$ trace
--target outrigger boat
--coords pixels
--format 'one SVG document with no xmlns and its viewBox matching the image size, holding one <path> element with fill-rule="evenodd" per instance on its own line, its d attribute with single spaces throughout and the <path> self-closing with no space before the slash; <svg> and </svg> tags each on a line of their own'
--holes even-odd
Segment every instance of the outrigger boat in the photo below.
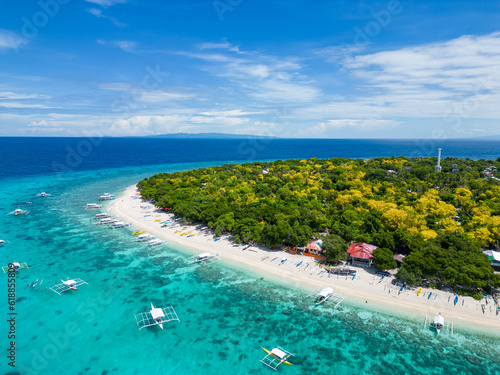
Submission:
<svg viewBox="0 0 500 375">
<path fill-rule="evenodd" d="M 326 287 L 322 289 L 318 288 L 311 292 L 306 298 L 316 295 L 316 298 L 315 305 L 319 305 L 329 300 L 334 304 L 334 307 L 337 307 L 345 298 L 346 297 L 342 295 L 334 292 L 334 289 L 331 287 Z"/>
<path fill-rule="evenodd" d="M 433 323 L 431 323 L 431 327 L 435 328 L 437 332 L 438 336 L 445 323 L 444 318 L 441 314 L 442 313 L 437 313 L 439 314 L 435 316 L 434 319 Z"/>
<path fill-rule="evenodd" d="M 99 222 L 96 222 L 95 225 L 108 225 L 113 224 L 119 221 L 115 218 L 107 217 L 99 220 Z"/>
<path fill-rule="evenodd" d="M 157 325 L 163 330 L 163 323 L 174 320 L 180 321 L 173 307 L 172 306 L 165 308 L 156 308 L 151 302 L 151 309 L 149 312 L 136 314 L 135 316 L 136 322 L 140 330 L 145 327 Z"/>
<path fill-rule="evenodd" d="M 36 194 L 36 196 L 43 197 L 43 198 L 48 197 L 49 197 L 52 195 L 45 192 L 43 192 L 41 193 Z"/>
<path fill-rule="evenodd" d="M 78 278 L 76 279 L 61 280 L 62 284 L 57 284 L 49 288 L 51 289 L 51 290 L 60 295 L 61 295 L 62 292 L 69 290 L 74 290 L 76 291 L 78 286 L 85 284 L 89 285 L 88 284 L 88 283 Z"/>
<path fill-rule="evenodd" d="M 109 216 L 111 216 L 106 213 L 98 213 L 95 215 L 95 219 L 99 219 L 108 218 Z"/>
<path fill-rule="evenodd" d="M 102 204 L 93 203 L 89 203 L 83 208 L 88 209 L 95 209 L 102 208 Z"/>
<path fill-rule="evenodd" d="M 132 225 L 130 224 L 132 223 L 128 223 L 121 221 L 116 221 L 109 226 L 113 229 L 117 229 Z"/>
<path fill-rule="evenodd" d="M 138 234 L 135 240 L 141 242 L 150 241 L 156 238 L 156 237 L 148 233 Z"/>
<path fill-rule="evenodd" d="M 165 241 L 156 238 L 154 239 L 153 239 L 147 242 L 147 245 L 151 246 L 155 246 L 160 245 Z"/>
<path fill-rule="evenodd" d="M 18 207 L 18 208 L 11 212 L 6 215 L 11 215 L 13 214 L 14 216 L 23 215 L 27 215 L 31 212 L 27 210 L 22 210 L 22 209 Z"/>
<path fill-rule="evenodd" d="M 112 194 L 108 193 L 105 193 L 99 197 L 99 201 L 110 200 L 114 199 L 115 198 Z"/>
<path fill-rule="evenodd" d="M 10 243 L 10 242 L 6 240 L 1 240 L 0 238 L 0 246 L 2 246 L 6 244 Z"/>
<path fill-rule="evenodd" d="M 220 260 L 220 258 L 218 258 L 218 253 L 215 253 L 215 254 L 207 252 L 208 253 L 202 253 L 192 257 L 189 258 L 191 259 L 191 263 L 199 263 L 201 262 L 205 264 L 203 265 L 211 264 Z"/>
<path fill-rule="evenodd" d="M 21 269 L 25 269 L 23 268 L 29 269 L 29 268 L 26 262 L 22 263 L 17 262 L 13 262 L 6 266 L 7 267 L 2 267 L 3 272 L 6 273 L 10 270 L 14 269 L 14 271 L 18 271 Z"/>
<path fill-rule="evenodd" d="M 274 349 L 269 350 L 261 346 L 262 349 L 266 352 L 266 356 L 259 361 L 274 370 L 277 370 L 277 367 L 282 364 L 289 365 L 293 365 L 288 360 L 289 357 L 294 355 L 281 347 L 272 348 Z"/>
<path fill-rule="evenodd" d="M 318 305 L 326 301 L 333 295 L 334 291 L 334 289 L 330 287 L 327 287 L 325 288 L 319 292 L 318 297 L 315 304 Z"/>
</svg>

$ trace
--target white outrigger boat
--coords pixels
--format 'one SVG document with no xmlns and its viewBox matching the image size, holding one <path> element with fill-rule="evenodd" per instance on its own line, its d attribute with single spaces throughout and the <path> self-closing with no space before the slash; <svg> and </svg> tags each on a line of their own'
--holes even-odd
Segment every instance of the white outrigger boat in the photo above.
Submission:
<svg viewBox="0 0 500 375">
<path fill-rule="evenodd" d="M 99 221 L 94 224 L 97 225 L 110 225 L 115 223 L 119 221 L 118 220 L 114 218 L 108 217 L 106 217 L 99 220 Z"/>
<path fill-rule="evenodd" d="M 109 225 L 112 229 L 118 229 L 126 227 L 131 225 L 131 223 L 129 223 L 122 221 L 116 221 Z"/>
<path fill-rule="evenodd" d="M 156 238 L 154 239 L 153 239 L 147 242 L 147 245 L 152 246 L 156 246 L 160 245 L 166 241 L 164 241 Z"/>
<path fill-rule="evenodd" d="M 36 194 L 36 196 L 44 198 L 46 197 L 50 197 L 51 195 L 51 194 L 44 192 Z"/>
<path fill-rule="evenodd" d="M 157 325 L 163 330 L 163 323 L 165 323 L 174 320 L 180 321 L 173 307 L 172 306 L 164 308 L 156 308 L 151 302 L 151 310 L 148 312 L 136 314 L 135 315 L 136 322 L 140 330 L 145 327 Z"/>
<path fill-rule="evenodd" d="M 454 331 L 454 323 L 450 321 L 445 322 L 445 320 L 441 313 L 437 313 L 439 314 L 435 316 L 433 320 L 428 318 L 426 315 L 424 323 L 424 329 L 428 329 L 429 327 L 436 330 L 437 334 L 439 335 L 442 330 L 453 335 Z M 430 324 L 427 323 L 430 322 Z"/>
<path fill-rule="evenodd" d="M 147 233 L 143 233 L 136 236 L 135 241 L 142 242 L 150 241 L 157 238 L 155 236 Z"/>
<path fill-rule="evenodd" d="M 22 263 L 18 262 L 11 262 L 8 266 L 4 267 L 2 267 L 3 272 L 6 273 L 10 270 L 18 271 L 21 269 L 25 269 L 23 268 L 29 269 L 29 268 L 26 262 Z"/>
<path fill-rule="evenodd" d="M 312 296 L 315 295 L 316 297 L 315 305 L 319 305 L 329 300 L 331 302 L 336 305 L 333 307 L 337 307 L 345 298 L 346 297 L 342 295 L 334 292 L 334 289 L 331 287 L 327 287 L 323 288 L 317 288 L 306 297 L 307 298 Z"/>
<path fill-rule="evenodd" d="M 51 290 L 60 295 L 61 295 L 62 292 L 69 290 L 74 290 L 76 291 L 78 286 L 85 284 L 89 285 L 88 284 L 88 283 L 78 278 L 76 279 L 72 279 L 64 280 L 60 279 L 62 283 L 61 284 L 57 284 L 49 288 L 51 289 Z"/>
<path fill-rule="evenodd" d="M 109 200 L 113 200 L 115 198 L 114 195 L 113 195 L 109 193 L 105 193 L 99 197 L 99 201 Z"/>
<path fill-rule="evenodd" d="M 83 208 L 88 209 L 97 209 L 102 208 L 102 204 L 93 203 L 89 203 Z"/>
<path fill-rule="evenodd" d="M 94 215 L 95 219 L 101 219 L 110 217 L 110 215 L 106 213 L 98 213 Z"/>
<path fill-rule="evenodd" d="M 195 256 L 188 258 L 191 259 L 191 263 L 198 263 L 202 262 L 205 265 L 214 263 L 220 260 L 219 256 L 218 258 L 218 253 L 212 254 L 214 253 L 205 252 L 207 253 L 201 253 Z"/>
<path fill-rule="evenodd" d="M 266 352 L 266 356 L 258 361 L 274 370 L 277 370 L 277 367 L 282 364 L 291 365 L 293 364 L 288 361 L 289 357 L 294 355 L 281 347 L 272 348 L 274 349 L 269 350 L 261 346 L 262 349 Z"/>
<path fill-rule="evenodd" d="M 0 246 L 2 246 L 6 244 L 7 244 L 11 243 L 9 241 L 0 239 Z"/>
<path fill-rule="evenodd" d="M 18 207 L 18 208 L 11 212 L 6 215 L 12 215 L 16 216 L 21 215 L 27 215 L 31 212 L 27 210 L 22 210 L 22 209 Z"/>
<path fill-rule="evenodd" d="M 319 292 L 318 297 L 315 304 L 318 305 L 326 301 L 333 295 L 334 291 L 334 289 L 330 287 L 325 287 L 327 288 L 324 288 Z"/>
<path fill-rule="evenodd" d="M 437 313 L 439 314 L 434 317 L 434 322 L 432 323 L 431 324 L 432 327 L 436 329 L 438 336 L 440 332 L 444 327 L 444 323 L 445 325 L 444 317 L 440 314 L 442 313 Z"/>
</svg>

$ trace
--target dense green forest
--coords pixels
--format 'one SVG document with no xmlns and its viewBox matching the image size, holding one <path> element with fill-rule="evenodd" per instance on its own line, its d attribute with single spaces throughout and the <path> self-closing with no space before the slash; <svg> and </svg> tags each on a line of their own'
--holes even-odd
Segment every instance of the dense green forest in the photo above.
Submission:
<svg viewBox="0 0 500 375">
<path fill-rule="evenodd" d="M 328 260 L 339 260 L 345 257 L 346 244 L 354 241 L 376 244 L 375 264 L 382 269 L 394 268 L 396 264 L 390 258 L 390 254 L 403 254 L 407 256 L 398 272 L 398 278 L 410 284 L 425 282 L 437 285 L 447 284 L 471 290 L 500 285 L 500 279 L 493 271 L 480 248 L 496 248 L 500 240 L 500 160 L 493 161 L 447 158 L 441 161 L 442 172 L 435 172 L 436 158 L 416 158 L 392 157 L 369 159 L 322 159 L 294 160 L 227 165 L 172 173 L 161 173 L 140 181 L 138 185 L 144 198 L 155 200 L 158 207 L 167 207 L 177 216 L 190 221 L 202 223 L 214 229 L 217 236 L 226 232 L 232 233 L 236 242 L 261 243 L 271 247 L 307 244 L 314 237 L 323 237 Z"/>
</svg>

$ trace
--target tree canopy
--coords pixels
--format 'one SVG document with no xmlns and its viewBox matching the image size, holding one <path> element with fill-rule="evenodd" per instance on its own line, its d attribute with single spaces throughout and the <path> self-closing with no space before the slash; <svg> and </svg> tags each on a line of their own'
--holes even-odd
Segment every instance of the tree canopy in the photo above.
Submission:
<svg viewBox="0 0 500 375">
<path fill-rule="evenodd" d="M 496 247 L 500 238 L 500 182 L 499 178 L 500 161 L 447 158 L 441 161 L 442 173 L 435 172 L 436 158 L 417 158 L 391 157 L 370 159 L 316 159 L 234 164 L 170 173 L 160 173 L 140 181 L 138 185 L 144 198 L 155 200 L 158 207 L 168 207 L 176 216 L 206 225 L 215 230 L 216 234 L 232 233 L 238 241 L 260 243 L 273 247 L 305 245 L 313 238 L 323 235 L 326 251 L 328 259 L 342 259 L 341 242 L 348 243 L 352 241 L 371 243 L 385 250 L 380 254 L 399 253 L 406 255 L 399 277 L 413 280 L 432 279 L 451 284 L 482 287 L 488 283 L 499 283 L 478 247 Z"/>
</svg>

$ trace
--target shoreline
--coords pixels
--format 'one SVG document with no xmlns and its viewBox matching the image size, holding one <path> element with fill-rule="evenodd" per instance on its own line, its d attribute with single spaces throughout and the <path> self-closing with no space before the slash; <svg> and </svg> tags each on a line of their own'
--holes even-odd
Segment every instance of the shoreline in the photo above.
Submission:
<svg viewBox="0 0 500 375">
<path fill-rule="evenodd" d="M 358 306 L 369 305 L 371 309 L 416 320 L 420 318 L 423 322 L 425 316 L 431 319 L 440 311 L 448 322 L 453 322 L 455 327 L 495 335 L 500 329 L 500 315 L 496 315 L 492 303 L 486 304 L 486 311 L 483 315 L 480 302 L 470 297 L 460 297 L 456 307 L 453 303 L 455 294 L 449 292 L 422 287 L 422 293 L 417 297 L 417 290 L 406 290 L 398 294 L 399 289 L 391 284 L 393 278 L 381 279 L 362 267 L 351 267 L 357 270 L 356 278 L 333 275 L 328 276 L 326 272 L 321 273 L 322 268 L 317 266 L 314 258 L 297 254 L 292 254 L 279 250 L 272 250 L 259 246 L 252 246 L 246 250 L 230 242 L 224 236 L 216 242 L 210 232 L 200 232 L 195 225 L 188 226 L 162 227 L 158 220 L 162 221 L 173 218 L 173 214 L 157 212 L 153 204 L 145 202 L 139 198 L 136 186 L 132 184 L 123 193 L 111 202 L 107 208 L 110 214 L 130 223 L 139 230 L 144 230 L 176 247 L 181 247 L 194 254 L 204 252 L 218 253 L 221 260 L 232 267 L 250 272 L 255 275 L 288 287 L 298 287 L 308 293 L 317 288 L 332 287 L 347 300 Z M 197 235 L 191 237 L 179 236 L 187 231 Z M 279 264 L 282 258 L 288 258 L 286 262 Z M 296 265 L 302 261 L 301 267 Z"/>
</svg>

